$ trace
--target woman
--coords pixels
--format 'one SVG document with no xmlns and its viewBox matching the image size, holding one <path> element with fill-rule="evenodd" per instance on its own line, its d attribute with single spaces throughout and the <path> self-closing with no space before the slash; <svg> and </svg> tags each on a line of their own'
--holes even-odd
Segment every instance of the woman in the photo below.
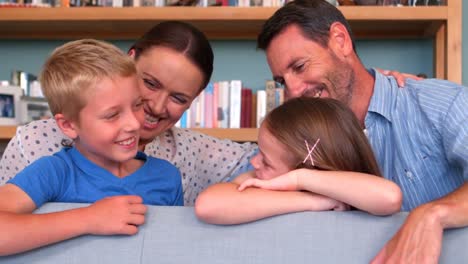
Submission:
<svg viewBox="0 0 468 264">
<path fill-rule="evenodd" d="M 248 143 L 240 144 L 227 140 L 221 140 L 188 130 L 175 128 L 174 125 L 195 98 L 209 82 L 213 69 L 213 51 L 208 41 L 202 32 L 190 25 L 182 22 L 169 21 L 158 24 L 141 37 L 130 49 L 128 54 L 134 58 L 139 76 L 139 84 L 145 99 L 145 121 L 142 127 L 140 147 L 148 155 L 168 160 L 180 169 L 182 177 L 185 205 L 193 205 L 198 193 L 212 183 L 224 181 L 248 169 L 248 161 L 255 151 L 257 145 Z M 41 156 L 50 155 L 60 150 L 62 141 L 65 137 L 60 131 L 53 120 L 40 120 L 18 128 L 15 136 L 9 143 L 0 162 L 0 185 L 15 176 L 18 172 Z"/>
</svg>

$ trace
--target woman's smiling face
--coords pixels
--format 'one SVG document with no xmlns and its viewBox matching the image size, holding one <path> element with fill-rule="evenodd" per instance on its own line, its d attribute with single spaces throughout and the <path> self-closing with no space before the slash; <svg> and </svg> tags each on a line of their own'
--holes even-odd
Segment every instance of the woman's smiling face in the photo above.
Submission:
<svg viewBox="0 0 468 264">
<path fill-rule="evenodd" d="M 140 138 L 140 144 L 146 144 L 167 130 L 173 127 L 183 114 L 190 106 L 195 97 L 200 93 L 203 82 L 203 75 L 197 66 L 188 59 L 185 55 L 170 48 L 159 46 L 151 49 L 141 54 L 136 61 L 136 66 L 139 77 L 139 83 L 145 103 L 144 106 L 145 120 L 142 126 Z"/>
</svg>

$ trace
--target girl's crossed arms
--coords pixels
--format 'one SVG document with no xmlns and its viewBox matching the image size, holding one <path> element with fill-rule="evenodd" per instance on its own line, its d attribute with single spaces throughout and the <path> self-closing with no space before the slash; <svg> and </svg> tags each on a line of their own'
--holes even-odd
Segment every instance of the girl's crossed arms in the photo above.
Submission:
<svg viewBox="0 0 468 264">
<path fill-rule="evenodd" d="M 400 211 L 402 196 L 400 188 L 394 183 L 382 177 L 366 137 L 353 113 L 344 104 L 332 99 L 297 98 L 286 102 L 268 114 L 259 129 L 259 152 L 251 161 L 256 171 L 239 176 L 231 182 L 212 185 L 199 196 L 196 203 L 196 213 L 199 218 L 209 223 L 220 224 L 237 224 L 256 220 L 275 215 L 303 211 L 345 210 L 351 207 L 377 215 L 386 215 Z"/>
</svg>

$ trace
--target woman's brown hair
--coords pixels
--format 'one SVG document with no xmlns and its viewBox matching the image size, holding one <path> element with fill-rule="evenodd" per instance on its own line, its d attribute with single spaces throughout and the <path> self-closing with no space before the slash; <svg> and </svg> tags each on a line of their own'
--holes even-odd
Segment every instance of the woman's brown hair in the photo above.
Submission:
<svg viewBox="0 0 468 264">
<path fill-rule="evenodd" d="M 382 176 L 368 141 L 352 111 L 342 103 L 336 100 L 327 98 L 323 99 L 302 97 L 289 100 L 269 113 L 262 124 L 278 141 L 282 143 L 293 156 L 296 168 L 307 168 L 325 170 L 362 172 Z M 318 144 L 311 153 L 314 163 L 309 159 L 303 162 L 309 153 L 305 142 L 306 140 L 310 148 L 319 140 Z"/>
<path fill-rule="evenodd" d="M 204 89 L 210 80 L 213 70 L 213 66 L 214 56 L 211 45 L 206 37 L 199 29 L 188 23 L 177 21 L 166 21 L 158 24 L 149 30 L 139 39 L 135 43 L 128 51 L 135 50 L 135 60 L 137 61 L 141 55 L 155 47 L 167 47 L 182 54 L 192 62 L 202 73 L 204 79 L 200 91 Z"/>
</svg>

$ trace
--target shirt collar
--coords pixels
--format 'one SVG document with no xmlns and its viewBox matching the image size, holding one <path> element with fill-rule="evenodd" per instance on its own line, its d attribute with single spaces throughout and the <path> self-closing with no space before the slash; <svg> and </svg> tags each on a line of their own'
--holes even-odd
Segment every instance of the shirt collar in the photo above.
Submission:
<svg viewBox="0 0 468 264">
<path fill-rule="evenodd" d="M 395 102 L 396 94 L 399 88 L 394 77 L 385 76 L 379 72 L 374 69 L 371 69 L 375 78 L 374 89 L 368 109 L 368 112 L 373 112 L 379 114 L 384 117 L 391 122 L 392 120 L 392 109 Z"/>
<path fill-rule="evenodd" d="M 74 165 L 79 167 L 82 170 L 88 173 L 88 174 L 97 176 L 102 175 L 112 175 L 110 172 L 91 161 L 87 158 L 74 147 L 65 147 L 65 151 L 67 151 L 72 159 L 76 162 L 75 163 Z M 135 159 L 146 161 L 145 162 L 146 165 L 147 156 L 146 154 L 140 151 L 138 151 L 135 157 Z"/>
</svg>

